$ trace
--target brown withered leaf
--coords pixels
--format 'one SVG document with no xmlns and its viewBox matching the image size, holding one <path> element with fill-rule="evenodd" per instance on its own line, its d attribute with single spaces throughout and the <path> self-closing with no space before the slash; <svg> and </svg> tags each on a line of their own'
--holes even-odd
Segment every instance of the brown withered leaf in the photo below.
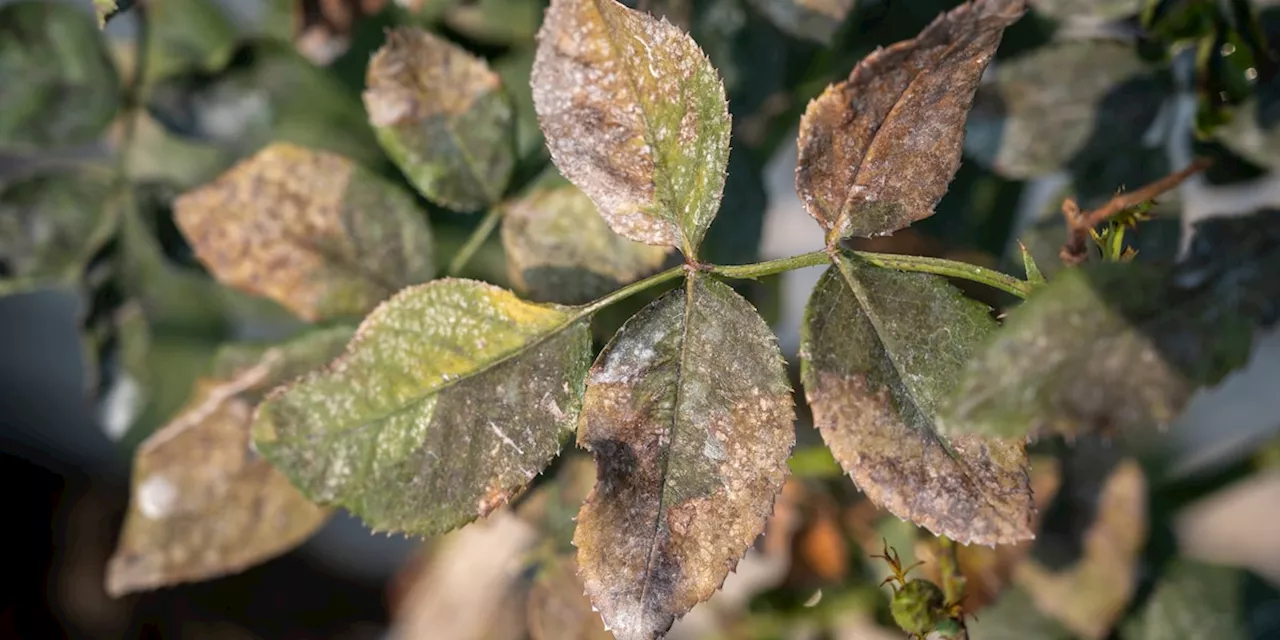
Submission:
<svg viewBox="0 0 1280 640">
<path fill-rule="evenodd" d="M 818 282 L 809 301 L 801 337 L 802 379 L 815 422 L 836 459 L 868 497 L 894 514 L 961 543 L 1006 544 L 1034 536 L 1030 525 L 1033 509 L 1023 441 L 981 437 L 945 438 L 937 433 L 939 405 L 978 342 L 997 327 L 984 305 L 965 298 L 941 277 L 880 269 L 843 254 Z"/>
<path fill-rule="evenodd" d="M 235 166 L 213 182 L 180 196 L 174 203 L 175 221 L 202 261 L 222 283 L 271 298 L 308 321 L 344 316 L 360 316 L 403 287 L 430 279 L 434 273 L 432 236 L 423 216 L 411 196 L 343 157 L 277 142 Z"/>
<path fill-rule="evenodd" d="M 512 283 L 532 300 L 582 305 L 658 269 L 665 260 L 670 248 L 646 245 L 622 237 L 609 228 L 590 199 L 578 188 L 568 184 L 538 189 L 507 206 L 503 218 L 501 236 L 507 259 L 508 270 Z"/>
<path fill-rule="evenodd" d="M 502 198 L 514 165 L 514 110 L 498 75 L 481 59 L 452 43 L 418 28 L 398 28 L 387 33 L 387 43 L 374 55 L 368 67 L 363 101 L 380 143 L 417 189 L 433 201 L 456 210 L 473 210 L 494 205 Z"/>
<path fill-rule="evenodd" d="M 1107 637 L 1127 607 L 1137 587 L 1139 556 L 1147 538 L 1147 488 L 1144 476 L 1138 463 L 1131 459 L 1119 462 L 1086 509 L 1095 513 L 1092 524 L 1083 536 L 1083 555 L 1072 565 L 1056 570 L 1032 558 L 1019 565 L 1015 571 L 1015 580 L 1026 590 L 1041 612 L 1057 620 L 1080 637 L 1097 640 Z"/>
<path fill-rule="evenodd" d="M 678 247 L 692 259 L 720 205 L 728 159 L 730 124 L 724 90 L 717 73 L 693 40 L 676 28 L 645 13 L 633 11 L 612 0 L 553 0 L 538 36 L 538 47 L 532 74 L 534 104 L 553 159 L 562 174 L 580 188 L 595 202 L 612 228 L 626 238 L 650 244 Z"/>
<path fill-rule="evenodd" d="M 749 304 L 724 283 L 696 274 L 682 288 L 670 292 L 631 317 L 601 354 L 590 372 L 579 426 L 578 443 L 595 454 L 598 482 L 580 512 L 574 542 L 586 591 L 607 625 L 620 640 L 650 640 L 666 632 L 676 618 L 712 595 L 761 531 L 787 473 L 786 460 L 794 440 L 792 396 L 774 334 Z"/>
<path fill-rule="evenodd" d="M 1005 28 L 1023 15 L 1023 0 L 974 0 L 939 17 L 914 38 L 874 52 L 856 66 L 846 81 L 833 85 L 809 104 L 800 124 L 796 188 L 808 212 L 825 228 L 830 244 L 847 237 L 889 234 L 932 214 L 959 165 L 966 120 L 980 77 L 995 53 Z"/>
<path fill-rule="evenodd" d="M 323 364 L 340 352 L 353 331 L 335 327 L 260 351 L 258 358 L 243 358 L 235 367 L 224 367 L 227 377 L 197 379 L 191 401 L 168 425 L 148 438 L 135 453 L 131 502 L 117 550 L 109 563 L 106 588 L 113 596 L 238 572 L 287 551 L 304 541 L 327 520 L 330 511 L 308 501 L 288 480 L 250 447 L 252 412 L 259 397 L 274 386 Z"/>
<path fill-rule="evenodd" d="M 529 634 L 532 640 L 611 640 L 614 636 L 605 630 L 600 616 L 592 607 L 590 601 L 583 592 L 584 587 L 577 573 L 577 566 L 572 556 L 558 556 L 541 567 L 529 593 L 527 617 L 529 625 Z"/>
</svg>

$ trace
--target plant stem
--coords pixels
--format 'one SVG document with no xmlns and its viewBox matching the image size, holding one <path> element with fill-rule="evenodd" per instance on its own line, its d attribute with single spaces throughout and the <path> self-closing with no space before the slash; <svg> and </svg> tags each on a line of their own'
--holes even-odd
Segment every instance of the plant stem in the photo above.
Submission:
<svg viewBox="0 0 1280 640">
<path fill-rule="evenodd" d="M 1002 272 L 963 262 L 929 257 L 854 251 L 853 254 L 877 266 L 902 271 L 927 273 L 969 280 L 999 289 L 1023 299 L 1030 295 L 1032 288 L 1031 284 Z"/>
<path fill-rule="evenodd" d="M 578 317 L 588 315 L 642 291 L 674 279 L 685 273 L 686 266 L 681 265 L 658 273 L 623 287 L 607 295 L 581 307 Z"/>
<path fill-rule="evenodd" d="M 717 266 L 712 267 L 712 272 L 727 278 L 744 279 L 754 279 L 801 268 L 825 264 L 830 260 L 825 251 L 817 251 L 792 257 L 745 265 Z"/>
<path fill-rule="evenodd" d="M 494 205 L 486 214 L 451 261 L 448 267 L 448 274 L 452 276 L 458 275 L 491 234 L 501 219 L 504 211 L 500 205 Z"/>
</svg>

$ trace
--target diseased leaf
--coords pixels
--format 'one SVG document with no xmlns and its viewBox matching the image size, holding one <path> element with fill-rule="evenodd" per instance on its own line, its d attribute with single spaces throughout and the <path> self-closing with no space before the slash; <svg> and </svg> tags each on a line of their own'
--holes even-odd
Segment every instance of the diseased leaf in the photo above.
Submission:
<svg viewBox="0 0 1280 640">
<path fill-rule="evenodd" d="M 406 289 L 378 307 L 366 318 L 343 356 L 326 369 L 276 393 L 258 409 L 254 433 L 256 445 L 314 501 L 344 506 L 374 528 L 433 536 L 458 527 L 506 503 L 548 465 L 569 437 L 579 411 L 591 350 L 588 320 L 572 308 L 523 302 L 505 290 L 475 281 L 448 279 Z"/>
<path fill-rule="evenodd" d="M 752 4 L 768 17 L 778 28 L 792 36 L 811 40 L 829 46 L 834 35 L 855 5 L 856 0 L 750 0 Z"/>
<path fill-rule="evenodd" d="M 752 307 L 725 284 L 697 274 L 632 317 L 599 356 L 591 371 L 577 441 L 595 455 L 598 481 L 579 514 L 574 541 L 586 592 L 618 640 L 652 639 L 666 632 L 676 618 L 713 594 L 759 533 L 788 472 L 785 462 L 794 441 L 794 413 L 790 387 L 774 335 Z"/>
<path fill-rule="evenodd" d="M 498 75 L 482 60 L 443 39 L 416 28 L 398 28 L 387 33 L 387 43 L 372 57 L 367 72 L 367 88 L 363 95 L 365 106 L 382 146 L 412 182 L 426 197 L 456 210 L 472 210 L 494 205 L 502 198 L 514 164 L 514 112 Z"/>
<path fill-rule="evenodd" d="M 1075 513 L 1094 513 L 1093 521 L 1081 540 L 1083 555 L 1069 566 L 1057 568 L 1043 564 L 1033 557 L 1019 565 L 1015 571 L 1015 580 L 1025 588 L 1038 609 L 1057 620 L 1080 637 L 1099 639 L 1106 638 L 1127 607 L 1137 586 L 1139 557 L 1147 538 L 1147 486 L 1140 466 L 1134 460 L 1125 460 L 1113 469 L 1091 504 L 1084 505 Z M 1075 488 L 1070 485 L 1065 493 L 1072 494 Z"/>
<path fill-rule="evenodd" d="M 66 3 L 35 0 L 7 4 L 0 8 L 0 96 L 0 148 L 10 147 L 37 151 L 89 142 L 104 131 L 120 104 L 119 80 L 93 19 L 78 7 Z"/>
<path fill-rule="evenodd" d="M 506 206 L 502 224 L 502 239 L 511 281 L 533 300 L 577 304 L 589 302 L 657 270 L 664 262 L 670 249 L 633 242 L 615 233 L 601 217 L 592 201 L 575 186 L 565 185 L 539 188 L 517 201 Z"/>
<path fill-rule="evenodd" d="M 964 544 L 1003 544 L 1031 538 L 1032 502 L 1025 449 L 1021 441 L 969 436 L 947 439 L 938 434 L 940 405 L 975 346 L 997 327 L 983 305 L 967 299 L 940 277 L 877 268 L 843 255 L 814 286 L 801 335 L 802 379 L 815 422 L 837 461 L 871 499 L 894 514 Z"/>
<path fill-rule="evenodd" d="M 135 453 L 131 504 L 118 547 L 108 566 L 107 591 L 115 595 L 211 578 L 239 571 L 286 552 L 305 540 L 326 521 L 330 512 L 307 501 L 286 478 L 250 448 L 250 431 L 254 403 L 273 386 L 325 363 L 338 353 L 351 335 L 349 328 L 324 330 L 263 351 L 255 362 L 244 361 L 224 378 L 206 378 L 196 381 L 191 401 L 167 426 L 147 439 Z"/>
<path fill-rule="evenodd" d="M 431 233 L 411 196 L 344 158 L 279 142 L 240 163 L 212 183 L 181 196 L 175 203 L 175 220 L 201 260 L 223 283 L 276 300 L 307 321 L 364 313 L 402 287 L 430 279 L 434 273 Z"/>
<path fill-rule="evenodd" d="M 1254 640 L 1277 637 L 1280 632 L 1280 597 L 1275 590 L 1244 571 L 1233 567 L 1215 566 L 1187 559 L 1177 559 L 1163 570 L 1152 594 L 1139 611 L 1122 625 L 1119 636 L 1123 640 Z"/>
<path fill-rule="evenodd" d="M 974 0 L 939 17 L 914 38 L 874 52 L 856 66 L 846 81 L 831 86 L 809 105 L 800 123 L 796 188 L 807 210 L 828 233 L 829 244 L 843 237 L 885 235 L 931 215 L 959 166 L 966 118 L 983 71 L 994 56 L 1004 30 L 1022 15 L 1024 4 L 1021 0 Z"/>
<path fill-rule="evenodd" d="M 108 177 L 86 172 L 66 172 L 40 175 L 0 186 L 0 290 L 14 291 L 45 285 L 74 285 L 79 283 L 93 255 L 106 244 L 117 225 L 116 208 L 107 205 L 112 197 Z"/>
<path fill-rule="evenodd" d="M 679 247 L 688 258 L 694 258 L 701 241 L 716 214 L 724 186 L 729 147 L 730 121 L 722 85 L 713 67 L 690 37 L 671 25 L 610 0 L 553 0 L 538 36 L 538 47 L 532 75 L 534 104 L 553 159 L 562 174 L 580 188 L 595 202 L 614 231 L 637 242 Z"/>
<path fill-rule="evenodd" d="M 583 584 L 577 573 L 577 566 L 572 556 L 558 556 L 542 566 L 539 570 L 529 594 L 527 615 L 531 640 L 612 640 L 614 635 L 605 630 L 600 616 L 592 607 L 590 601 L 583 592 Z"/>
<path fill-rule="evenodd" d="M 1062 271 L 1007 316 L 1004 324 L 968 362 L 946 407 L 943 423 L 948 432 L 1014 437 L 1111 432 L 1168 424 L 1179 414 L 1196 386 L 1213 385 L 1248 360 L 1254 328 L 1271 326 L 1280 314 L 1280 281 L 1271 276 L 1280 268 L 1280 214 L 1265 210 L 1244 218 L 1216 219 L 1198 225 L 1188 258 L 1176 266 L 1147 263 L 1104 263 Z"/>
</svg>

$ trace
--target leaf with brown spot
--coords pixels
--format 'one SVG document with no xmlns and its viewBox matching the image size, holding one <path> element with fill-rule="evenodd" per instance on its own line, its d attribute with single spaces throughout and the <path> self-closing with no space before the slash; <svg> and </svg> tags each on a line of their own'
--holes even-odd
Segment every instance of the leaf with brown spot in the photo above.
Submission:
<svg viewBox="0 0 1280 640">
<path fill-rule="evenodd" d="M 809 104 L 800 124 L 796 188 L 809 213 L 824 227 L 831 243 L 844 237 L 886 235 L 931 215 L 959 166 L 967 115 L 983 71 L 994 56 L 1004 30 L 1022 15 L 1025 3 L 1020 0 L 974 0 L 939 17 L 914 38 L 874 52 L 855 67 L 847 80 L 830 87 Z"/>
<path fill-rule="evenodd" d="M 836 459 L 866 495 L 892 513 L 961 543 L 1004 544 L 1032 537 L 1031 520 L 1033 511 L 1025 449 L 1021 441 L 968 436 L 949 440 L 937 434 L 939 405 L 977 343 L 997 327 L 984 305 L 968 299 L 940 277 L 877 268 L 849 255 L 841 255 L 816 284 L 807 308 L 801 337 L 802 379 L 815 422 Z"/>
<path fill-rule="evenodd" d="M 274 393 L 257 410 L 253 435 L 259 450 L 291 478 L 304 493 L 319 503 L 342 505 L 376 529 L 426 535 L 444 533 L 489 513 L 523 490 L 550 463 L 570 437 L 577 420 L 591 354 L 588 309 L 526 302 L 498 287 L 470 280 L 444 279 L 403 290 L 367 316 L 343 355 L 326 368 Z"/>
<path fill-rule="evenodd" d="M 593 610 L 590 601 L 583 592 L 583 584 L 577 573 L 577 566 L 572 556 L 557 556 L 540 568 L 530 591 L 527 604 L 528 612 L 529 634 L 532 640 L 612 640 L 614 635 L 605 630 L 599 613 Z"/>
<path fill-rule="evenodd" d="M 456 45 L 417 28 L 397 28 L 387 33 L 387 42 L 369 62 L 363 101 L 381 145 L 414 185 L 427 197 L 454 210 L 472 210 L 493 206 L 502 198 L 515 163 L 514 111 L 500 79 L 485 62 Z"/>
<path fill-rule="evenodd" d="M 501 234 L 511 281 L 533 300 L 577 304 L 589 302 L 655 271 L 662 266 L 669 252 L 669 248 L 646 245 L 624 238 L 609 228 L 590 199 L 578 188 L 568 184 L 540 188 L 508 205 L 504 213 Z"/>
<path fill-rule="evenodd" d="M 729 151 L 730 123 L 722 82 L 704 54 L 686 33 L 645 13 L 633 11 L 612 0 L 553 0 L 538 36 L 538 46 L 532 77 L 534 104 L 553 159 L 562 174 L 579 187 L 594 201 L 615 232 L 638 242 L 677 247 L 692 259 L 720 206 Z"/>
<path fill-rule="evenodd" d="M 749 303 L 724 284 L 707 276 L 693 275 L 682 289 L 673 290 L 632 317 L 601 353 L 591 371 L 579 426 L 578 443 L 595 454 L 598 482 L 580 512 L 574 542 L 587 595 L 619 640 L 650 640 L 666 632 L 675 620 L 716 591 L 761 530 L 787 474 L 786 460 L 794 440 L 792 397 L 782 358 L 772 332 Z"/>
<path fill-rule="evenodd" d="M 142 443 L 135 454 L 131 502 L 117 550 L 109 563 L 106 590 L 114 596 L 234 573 L 284 553 L 302 543 L 328 519 L 330 511 L 312 504 L 249 445 L 253 406 L 272 387 L 327 362 L 343 348 L 352 330 L 339 327 L 310 334 L 284 344 L 260 350 L 257 358 L 243 357 L 236 366 L 223 368 L 224 377 L 197 379 L 190 402 L 169 424 Z"/>
<path fill-rule="evenodd" d="M 404 286 L 429 280 L 434 273 L 432 236 L 424 218 L 410 195 L 338 155 L 279 142 L 240 163 L 212 183 L 182 195 L 174 203 L 174 219 L 199 258 L 222 283 L 273 299 L 308 321 L 363 314 Z"/>
</svg>

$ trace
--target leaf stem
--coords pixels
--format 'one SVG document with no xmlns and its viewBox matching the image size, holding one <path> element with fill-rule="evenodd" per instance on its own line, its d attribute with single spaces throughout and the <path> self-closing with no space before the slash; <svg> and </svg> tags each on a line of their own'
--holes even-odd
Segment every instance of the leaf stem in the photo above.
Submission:
<svg viewBox="0 0 1280 640">
<path fill-rule="evenodd" d="M 853 251 L 851 253 L 874 265 L 901 271 L 928 273 L 974 281 L 1004 291 L 1023 299 L 1027 298 L 1032 290 L 1032 284 L 1002 272 L 963 262 L 944 259 L 920 256 Z"/>
<path fill-rule="evenodd" d="M 686 267 L 682 265 L 658 273 L 623 287 L 601 298 L 580 307 L 579 317 L 591 314 L 642 291 L 679 277 L 685 273 Z"/>
<path fill-rule="evenodd" d="M 473 231 L 464 244 L 455 255 L 448 266 L 448 275 L 457 276 L 493 232 L 503 215 L 503 209 L 501 205 L 494 205 L 486 214 L 479 224 Z"/>
<path fill-rule="evenodd" d="M 743 265 L 715 266 L 711 267 L 712 272 L 727 278 L 746 279 L 754 279 L 801 268 L 826 264 L 829 259 L 825 251 L 816 251 L 791 257 L 763 262 Z"/>
</svg>

